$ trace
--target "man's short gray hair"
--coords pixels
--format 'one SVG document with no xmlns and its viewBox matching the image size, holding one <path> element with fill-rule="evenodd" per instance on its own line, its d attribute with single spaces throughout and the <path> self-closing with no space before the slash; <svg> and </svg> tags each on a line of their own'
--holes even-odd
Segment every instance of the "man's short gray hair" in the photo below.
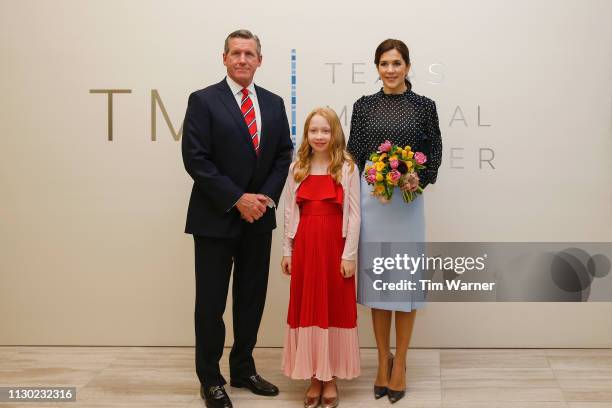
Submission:
<svg viewBox="0 0 612 408">
<path fill-rule="evenodd" d="M 259 38 L 250 31 L 245 29 L 241 29 L 233 32 L 228 35 L 225 41 L 224 48 L 224 52 L 226 55 L 229 51 L 229 40 L 234 38 L 249 39 L 253 39 L 256 43 L 257 53 L 260 57 L 261 53 L 261 44 Z"/>
</svg>

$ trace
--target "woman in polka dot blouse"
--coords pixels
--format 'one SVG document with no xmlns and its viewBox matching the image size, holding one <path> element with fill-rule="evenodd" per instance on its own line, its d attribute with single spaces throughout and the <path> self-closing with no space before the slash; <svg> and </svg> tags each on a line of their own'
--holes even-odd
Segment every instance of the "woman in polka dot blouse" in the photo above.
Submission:
<svg viewBox="0 0 612 408">
<path fill-rule="evenodd" d="M 404 396 L 406 387 L 406 355 L 411 336 L 416 310 L 424 305 L 424 295 L 423 291 L 395 290 L 380 290 L 381 282 L 399 282 L 405 279 L 417 282 L 422 278 L 422 270 L 398 271 L 373 272 L 373 258 L 378 257 L 394 257 L 398 254 L 419 257 L 425 252 L 424 194 L 406 204 L 397 192 L 389 204 L 382 204 L 370 194 L 371 188 L 361 176 L 361 208 L 362 220 L 359 251 L 358 302 L 371 308 L 374 329 L 378 351 L 378 370 L 374 386 L 374 394 L 377 399 L 387 395 L 392 404 Z M 419 183 L 422 188 L 436 181 L 438 168 L 441 162 L 442 143 L 435 102 L 428 98 L 414 93 L 407 77 L 410 67 L 409 50 L 401 40 L 387 39 L 378 46 L 375 53 L 375 63 L 383 85 L 380 91 L 372 95 L 360 97 L 354 104 L 347 150 L 353 155 L 362 174 L 368 157 L 386 140 L 401 146 L 410 145 L 413 151 L 421 151 L 427 155 L 426 169 L 421 170 L 407 189 L 414 190 Z M 390 327 L 393 312 L 395 312 L 396 342 L 396 357 L 390 353 Z"/>
</svg>

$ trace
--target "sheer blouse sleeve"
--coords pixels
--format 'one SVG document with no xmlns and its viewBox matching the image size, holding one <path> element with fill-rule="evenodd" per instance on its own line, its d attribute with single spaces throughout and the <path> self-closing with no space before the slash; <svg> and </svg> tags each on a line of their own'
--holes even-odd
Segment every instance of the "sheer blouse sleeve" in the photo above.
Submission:
<svg viewBox="0 0 612 408">
<path fill-rule="evenodd" d="M 365 127 L 363 109 L 362 105 L 363 97 L 355 102 L 353 106 L 350 129 L 350 134 L 347 146 L 347 150 L 355 160 L 361 173 L 364 170 L 367 153 L 364 148 L 365 140 Z"/>
<path fill-rule="evenodd" d="M 427 120 L 426 135 L 430 148 L 428 160 L 426 164 L 427 168 L 419 171 L 419 176 L 421 187 L 425 188 L 428 184 L 436 182 L 438 170 L 441 164 L 442 156 L 442 142 L 438 116 L 435 101 L 431 100 L 427 100 L 426 109 Z"/>
</svg>

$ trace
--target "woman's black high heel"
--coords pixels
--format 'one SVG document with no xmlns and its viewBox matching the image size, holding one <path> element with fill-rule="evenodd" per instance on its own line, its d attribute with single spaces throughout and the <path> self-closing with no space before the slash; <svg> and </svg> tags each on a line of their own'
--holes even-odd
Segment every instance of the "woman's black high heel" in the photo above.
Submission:
<svg viewBox="0 0 612 408">
<path fill-rule="evenodd" d="M 388 389 L 386 386 L 378 386 L 374 385 L 374 395 L 375 399 L 379 399 L 387 395 Z M 392 353 L 388 358 L 388 377 L 390 377 L 393 364 L 393 359 L 394 357 Z"/>
<path fill-rule="evenodd" d="M 396 391 L 391 389 L 387 389 L 387 393 L 389 401 L 393 404 L 401 399 L 405 396 L 405 389 L 400 391 Z"/>
<path fill-rule="evenodd" d="M 393 390 L 389 388 L 387 388 L 387 392 L 388 398 L 391 403 L 395 403 L 401 399 L 405 396 L 405 389 L 401 390 Z M 406 372 L 406 368 L 405 366 L 405 370 Z"/>
</svg>

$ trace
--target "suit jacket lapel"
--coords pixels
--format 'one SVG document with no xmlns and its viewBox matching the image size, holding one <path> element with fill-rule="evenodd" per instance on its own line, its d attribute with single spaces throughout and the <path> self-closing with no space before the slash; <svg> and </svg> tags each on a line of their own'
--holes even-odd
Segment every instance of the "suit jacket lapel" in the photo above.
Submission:
<svg viewBox="0 0 612 408">
<path fill-rule="evenodd" d="M 252 154 L 256 156 L 252 140 L 241 111 L 238 106 L 230 88 L 225 79 L 219 83 L 220 99 L 234 120 L 238 128 L 241 135 L 246 143 L 248 143 L 251 148 Z"/>
<path fill-rule="evenodd" d="M 260 142 L 259 153 L 260 155 L 265 148 L 269 141 L 267 136 L 265 133 L 267 129 L 270 129 L 270 124 L 268 120 L 267 120 L 270 116 L 270 105 L 269 101 L 259 87 L 255 84 L 255 89 L 257 93 L 257 97 L 260 113 L 262 123 L 260 127 Z"/>
</svg>

